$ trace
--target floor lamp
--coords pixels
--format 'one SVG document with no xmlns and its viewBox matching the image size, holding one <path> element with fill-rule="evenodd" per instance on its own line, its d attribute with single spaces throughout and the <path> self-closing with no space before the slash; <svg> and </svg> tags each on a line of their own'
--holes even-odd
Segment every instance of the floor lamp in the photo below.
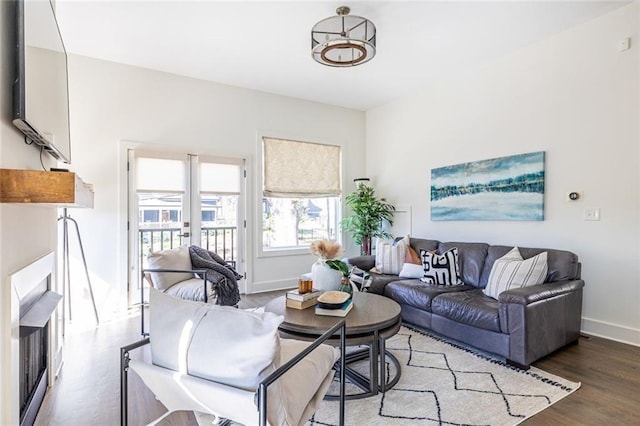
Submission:
<svg viewBox="0 0 640 426">
<path fill-rule="evenodd" d="M 63 215 L 58 218 L 58 221 L 62 221 L 63 227 L 63 249 L 62 270 L 63 292 L 67 295 L 63 300 L 68 301 L 69 311 L 69 320 L 72 321 L 71 292 L 71 286 L 69 257 L 69 221 L 74 224 L 81 254 L 87 281 L 97 325 L 99 324 L 99 319 L 92 287 L 84 252 L 78 225 L 75 219 L 69 216 L 67 212 L 67 208 L 63 208 Z"/>
</svg>

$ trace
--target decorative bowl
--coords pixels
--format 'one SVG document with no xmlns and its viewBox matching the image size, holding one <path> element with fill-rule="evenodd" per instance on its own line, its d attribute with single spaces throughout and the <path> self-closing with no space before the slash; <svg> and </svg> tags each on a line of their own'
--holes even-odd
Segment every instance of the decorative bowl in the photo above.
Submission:
<svg viewBox="0 0 640 426">
<path fill-rule="evenodd" d="M 326 309 L 337 309 L 341 307 L 351 296 L 350 294 L 345 292 L 339 291 L 327 291 L 318 297 L 318 302 L 320 307 Z"/>
</svg>

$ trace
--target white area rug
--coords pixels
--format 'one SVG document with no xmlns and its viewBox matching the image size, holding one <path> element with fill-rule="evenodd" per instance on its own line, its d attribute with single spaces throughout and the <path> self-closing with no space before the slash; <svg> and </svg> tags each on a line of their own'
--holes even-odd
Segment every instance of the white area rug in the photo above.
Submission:
<svg viewBox="0 0 640 426">
<path fill-rule="evenodd" d="M 507 365 L 501 360 L 437 337 L 403 326 L 398 334 L 387 341 L 387 347 L 399 360 L 401 367 L 401 379 L 391 390 L 373 397 L 346 402 L 346 425 L 515 425 L 541 411 L 580 388 L 580 383 L 574 383 L 532 367 L 527 372 Z M 308 425 L 338 425 L 338 402 L 324 401 Z M 394 366 L 387 363 L 389 369 Z"/>
<path fill-rule="evenodd" d="M 399 382 L 384 394 L 346 402 L 346 425 L 386 426 L 429 425 L 483 425 L 500 426 L 515 425 L 532 416 L 572 393 L 580 387 L 580 383 L 571 382 L 533 367 L 525 371 L 507 365 L 500 359 L 423 332 L 403 326 L 397 335 L 387 340 L 387 349 L 395 355 L 401 365 L 401 376 Z M 338 426 L 338 403 L 334 401 L 324 401 L 307 425 Z M 212 425 L 213 416 L 196 413 L 199 425 Z M 394 377 L 394 364 L 387 361 L 388 377 Z M 360 370 L 368 372 L 368 364 L 363 360 Z M 330 393 L 336 393 L 338 383 L 334 383 Z M 347 385 L 347 393 L 354 391 L 354 387 Z"/>
</svg>

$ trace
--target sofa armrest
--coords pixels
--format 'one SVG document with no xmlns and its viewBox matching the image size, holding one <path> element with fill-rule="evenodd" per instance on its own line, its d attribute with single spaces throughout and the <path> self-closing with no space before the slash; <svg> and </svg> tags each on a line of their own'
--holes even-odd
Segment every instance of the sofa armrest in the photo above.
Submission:
<svg viewBox="0 0 640 426">
<path fill-rule="evenodd" d="M 498 299 L 500 303 L 512 303 L 524 305 L 528 305 L 542 300 L 551 298 L 556 296 L 573 292 L 583 288 L 584 284 L 584 280 L 571 280 L 554 283 L 545 283 L 537 285 L 513 289 L 505 291 L 500 294 Z"/>
<path fill-rule="evenodd" d="M 364 271 L 368 271 L 375 266 L 375 256 L 371 255 L 361 256 L 353 257 L 345 259 L 345 260 L 349 267 L 354 266 Z"/>
<path fill-rule="evenodd" d="M 584 280 L 568 280 L 532 286 L 505 291 L 499 295 L 499 306 L 500 326 L 502 331 L 509 335 L 509 360 L 523 366 L 527 366 L 536 360 L 567 344 L 578 340 L 580 332 Z"/>
</svg>

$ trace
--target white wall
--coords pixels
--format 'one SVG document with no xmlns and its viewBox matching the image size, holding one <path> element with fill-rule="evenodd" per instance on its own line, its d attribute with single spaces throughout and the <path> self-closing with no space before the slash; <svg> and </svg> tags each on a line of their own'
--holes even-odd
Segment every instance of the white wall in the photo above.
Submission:
<svg viewBox="0 0 640 426">
<path fill-rule="evenodd" d="M 101 306 L 111 300 L 124 301 L 126 273 L 126 222 L 122 221 L 126 212 L 120 193 L 127 188 L 120 180 L 119 147 L 121 141 L 135 141 L 193 153 L 208 153 L 225 157 L 246 158 L 249 164 L 248 197 L 248 227 L 247 256 L 250 262 L 248 273 L 251 291 L 257 292 L 294 284 L 301 273 L 308 272 L 314 259 L 309 255 L 257 259 L 256 237 L 260 195 L 257 188 L 256 163 L 258 150 L 257 131 L 276 136 L 341 145 L 343 149 L 343 163 L 350 166 L 344 170 L 344 186 L 349 192 L 352 179 L 364 174 L 364 112 L 357 111 L 227 86 L 79 56 L 70 56 L 70 103 L 73 169 L 95 186 L 95 207 L 92 211 L 73 211 L 80 224 L 88 262 Z M 107 305 L 98 307 L 104 312 Z M 256 74 L 261 71 L 256 63 Z"/>
<path fill-rule="evenodd" d="M 482 241 L 490 243 L 565 249 L 577 253 L 583 265 L 582 276 L 586 283 L 583 306 L 583 329 L 587 332 L 640 345 L 640 220 L 639 92 L 638 2 L 520 50 L 480 69 L 461 71 L 458 76 L 366 113 L 367 174 L 373 177 L 380 192 L 392 201 L 412 208 L 412 235 L 448 241 Z M 436 167 L 541 150 L 546 152 L 545 220 L 541 222 L 435 222 L 430 220 L 430 170 Z M 587 222 L 582 219 L 584 207 L 601 207 L 601 222 Z M 627 36 L 632 38 L 632 49 L 619 53 L 616 43 Z M 566 202 L 566 192 L 583 191 L 583 198 L 576 202 Z"/>
<path fill-rule="evenodd" d="M 56 210 L 52 208 L 22 205 L 0 204 L 0 347 L 0 424 L 18 424 L 18 419 L 12 417 L 11 404 L 16 403 L 17 390 L 11 388 L 11 372 L 9 350 L 11 327 L 10 309 L 11 297 L 11 287 L 8 279 L 9 275 L 44 255 L 54 250 L 56 246 Z M 13 2 L 1 1 L 0 9 L 0 79 L 0 168 L 40 170 L 39 150 L 32 146 L 27 146 L 24 142 L 22 134 L 10 123 L 13 115 L 12 102 L 12 85 L 15 77 L 13 71 L 15 66 L 14 51 L 14 22 Z M 45 155 L 43 159 L 46 166 L 52 165 L 52 161 Z"/>
</svg>

